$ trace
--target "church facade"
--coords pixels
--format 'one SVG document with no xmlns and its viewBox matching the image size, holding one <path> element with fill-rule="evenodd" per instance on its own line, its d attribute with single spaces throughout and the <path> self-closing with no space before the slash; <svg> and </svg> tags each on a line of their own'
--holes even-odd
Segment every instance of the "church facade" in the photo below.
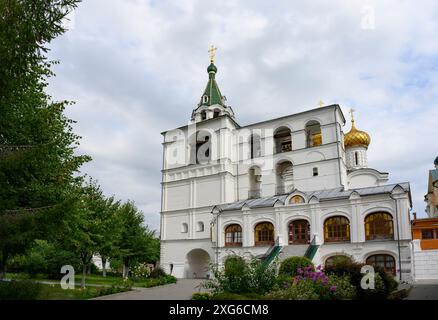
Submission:
<svg viewBox="0 0 438 320">
<path fill-rule="evenodd" d="M 410 251 L 411 232 L 409 211 L 412 206 L 409 183 L 388 184 L 388 173 L 367 167 L 367 154 L 371 139 L 367 133 L 356 128 L 352 113 L 351 129 L 347 134 L 343 131 L 346 121 L 340 106 L 336 104 L 321 106 L 302 112 L 243 126 L 239 125 L 233 111 L 220 91 L 216 79 L 217 69 L 211 56 L 211 63 L 207 69 L 209 78 L 199 103 L 192 113 L 189 124 L 163 133 L 162 205 L 161 212 L 161 251 L 160 264 L 165 271 L 181 278 L 202 278 L 210 276 L 208 265 L 212 263 L 221 265 L 227 255 L 236 254 L 247 257 L 256 256 L 263 259 L 272 254 L 274 247 L 280 260 L 290 256 L 307 256 L 317 265 L 327 265 L 336 256 L 345 256 L 353 260 L 383 267 L 401 280 L 409 281 L 411 272 Z"/>
</svg>

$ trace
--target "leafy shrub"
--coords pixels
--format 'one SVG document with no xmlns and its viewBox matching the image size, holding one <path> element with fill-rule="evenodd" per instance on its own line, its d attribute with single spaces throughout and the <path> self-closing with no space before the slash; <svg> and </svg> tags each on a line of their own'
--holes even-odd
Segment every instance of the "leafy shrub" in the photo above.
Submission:
<svg viewBox="0 0 438 320">
<path fill-rule="evenodd" d="M 166 275 L 165 271 L 160 267 L 156 268 L 154 268 L 150 273 L 150 277 L 153 278 L 158 278 L 162 277 Z"/>
<path fill-rule="evenodd" d="M 263 295 L 272 290 L 276 283 L 276 267 L 274 263 L 266 267 L 264 266 L 262 261 L 258 259 L 252 259 L 248 266 L 249 288 L 246 292 L 259 294 Z"/>
<path fill-rule="evenodd" d="M 343 255 L 338 255 L 331 258 L 331 261 L 332 259 L 331 265 L 339 265 L 348 264 L 353 262 L 351 258 L 347 256 Z"/>
<path fill-rule="evenodd" d="M 276 283 L 275 288 L 277 290 L 288 288 L 292 283 L 294 278 L 288 275 L 284 275 L 279 274 L 276 279 Z"/>
<path fill-rule="evenodd" d="M 177 282 L 177 278 L 171 275 L 167 275 L 167 274 L 159 278 L 149 278 L 142 280 L 142 282 L 140 284 L 141 287 L 151 287 L 168 284 L 175 283 Z"/>
<path fill-rule="evenodd" d="M 355 299 L 357 296 L 357 291 L 355 286 L 351 284 L 350 277 L 347 275 L 341 276 L 329 275 L 329 284 L 331 287 L 336 286 L 336 290 L 334 292 L 334 299 L 341 300 L 348 300 Z"/>
<path fill-rule="evenodd" d="M 284 281 L 280 287 L 266 296 L 270 299 L 303 300 L 321 300 L 344 299 L 353 299 L 356 295 L 356 288 L 350 284 L 350 280 L 348 276 L 339 277 L 332 275 L 328 276 L 323 273 L 319 265 L 314 272 L 312 265 L 303 268 L 296 268 L 297 275 L 291 280 L 287 281 L 287 277 L 282 276 Z"/>
<path fill-rule="evenodd" d="M 210 294 L 208 293 L 200 292 L 196 292 L 198 293 L 193 293 L 192 298 L 191 296 L 191 300 L 210 300 Z"/>
<path fill-rule="evenodd" d="M 319 295 L 315 292 L 313 283 L 310 281 L 301 281 L 297 283 L 288 287 L 288 288 L 275 291 L 272 292 L 267 295 L 267 299 L 278 300 L 319 300 Z"/>
<path fill-rule="evenodd" d="M 224 263 L 223 285 L 225 291 L 232 293 L 237 293 L 246 292 L 248 288 L 249 284 L 249 272 L 247 264 L 243 258 L 239 256 L 228 256 Z"/>
<path fill-rule="evenodd" d="M 298 268 L 302 268 L 302 269 L 309 266 L 314 270 L 314 266 L 312 262 L 308 258 L 304 257 L 295 256 L 293 257 L 289 257 L 283 260 L 280 266 L 279 273 L 279 275 L 295 276 L 297 274 L 297 270 Z"/>
<path fill-rule="evenodd" d="M 141 263 L 139 264 L 138 264 L 131 269 L 131 274 L 134 279 L 141 279 L 149 277 L 151 273 L 151 266 L 145 263 Z"/>
<path fill-rule="evenodd" d="M 239 294 L 227 292 L 220 292 L 216 293 L 211 296 L 211 300 L 259 300 L 263 298 L 265 297 L 255 294 L 248 294 L 250 293 L 244 294 Z"/>
<path fill-rule="evenodd" d="M 375 289 L 362 289 L 361 284 L 361 280 L 365 274 L 361 274 L 361 268 L 366 264 L 345 260 L 343 261 L 339 261 L 325 268 L 325 273 L 340 276 L 348 275 L 350 278 L 351 284 L 356 287 L 357 298 L 362 299 L 385 299 L 390 293 L 396 289 L 398 285 L 397 281 L 393 278 L 394 277 L 382 269 L 377 267 L 374 268 L 375 272 Z"/>
<path fill-rule="evenodd" d="M 96 293 L 95 292 L 94 296 L 102 296 L 124 292 L 131 290 L 131 287 L 129 286 L 121 286 L 113 285 L 110 287 L 105 287 L 97 288 Z"/>
<path fill-rule="evenodd" d="M 214 293 L 224 292 L 240 294 L 253 293 L 262 295 L 270 291 L 274 286 L 276 282 L 276 275 L 275 266 L 272 264 L 266 267 L 262 264 L 262 261 L 253 257 L 249 263 L 241 258 L 236 258 L 233 256 L 226 260 L 223 268 L 216 268 L 213 264 L 211 268 L 214 278 L 206 281 L 201 285 L 206 288 L 213 289 Z"/>
<path fill-rule="evenodd" d="M 38 296 L 42 289 L 42 285 L 31 281 L 12 281 L 8 282 L 0 282 L 0 300 L 35 300 Z"/>
<path fill-rule="evenodd" d="M 42 240 L 36 240 L 32 247 L 23 255 L 17 256 L 12 259 L 9 270 L 16 272 L 24 272 L 29 274 L 33 278 L 37 278 L 37 274 L 44 274 L 44 277 L 48 277 L 52 279 L 60 279 L 64 275 L 60 273 L 62 265 L 71 265 L 77 270 L 80 264 L 79 260 L 75 255 L 75 254 L 57 247 L 52 243 Z"/>
<path fill-rule="evenodd" d="M 120 278 L 114 285 L 118 287 L 132 288 L 134 285 L 134 281 L 128 278 Z"/>
<path fill-rule="evenodd" d="M 375 280 L 374 289 L 366 289 L 368 290 L 361 289 L 359 292 L 361 300 L 362 299 L 384 299 L 388 296 L 388 292 L 385 286 L 385 284 L 382 278 L 379 273 L 375 272 Z"/>
</svg>

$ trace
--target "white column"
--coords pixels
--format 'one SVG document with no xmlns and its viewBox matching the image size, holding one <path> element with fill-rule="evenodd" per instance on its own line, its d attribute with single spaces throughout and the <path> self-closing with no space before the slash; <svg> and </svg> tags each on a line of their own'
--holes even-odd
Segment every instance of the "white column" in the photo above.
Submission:
<svg viewBox="0 0 438 320">
<path fill-rule="evenodd" d="M 281 223 L 280 217 L 280 213 L 278 208 L 273 209 L 275 210 L 275 233 L 274 231 L 275 240 L 278 235 L 279 239 L 279 244 L 282 245 L 283 245 L 283 236 L 284 236 L 282 231 L 283 229 Z"/>
<path fill-rule="evenodd" d="M 242 236 L 242 245 L 243 247 L 247 247 L 252 246 L 251 237 L 252 232 L 249 219 L 250 219 L 249 211 L 244 211 L 243 213 L 243 217 Z"/>
<path fill-rule="evenodd" d="M 351 243 L 358 242 L 364 242 L 365 240 L 364 231 L 363 233 L 364 224 L 361 219 L 361 217 L 358 206 L 358 201 L 356 200 L 351 200 L 350 205 L 351 203 L 351 212 L 350 231 Z"/>
</svg>

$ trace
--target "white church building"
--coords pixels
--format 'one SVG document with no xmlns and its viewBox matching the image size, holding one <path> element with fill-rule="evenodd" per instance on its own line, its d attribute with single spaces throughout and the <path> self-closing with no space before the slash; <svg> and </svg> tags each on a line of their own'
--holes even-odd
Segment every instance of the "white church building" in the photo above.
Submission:
<svg viewBox="0 0 438 320">
<path fill-rule="evenodd" d="M 352 111 L 351 130 L 344 134 L 345 118 L 340 106 L 336 104 L 321 106 L 302 112 L 243 126 L 239 125 L 233 111 L 220 91 L 215 78 L 217 70 L 211 54 L 211 63 L 208 68 L 208 83 L 197 107 L 193 110 L 189 124 L 163 133 L 162 203 L 161 214 L 161 251 L 160 264 L 165 271 L 181 278 L 201 278 L 210 276 L 208 267 L 211 262 L 221 265 L 227 255 L 236 254 L 247 257 L 254 256 L 265 258 L 275 253 L 281 259 L 290 256 L 307 256 L 317 265 L 329 264 L 332 258 L 339 255 L 346 256 L 356 261 L 381 266 L 403 281 L 409 281 L 411 272 L 410 251 L 411 232 L 409 212 L 412 206 L 409 182 L 387 184 L 389 174 L 368 167 L 367 158 L 370 136 L 365 132 L 356 129 Z"/>
</svg>

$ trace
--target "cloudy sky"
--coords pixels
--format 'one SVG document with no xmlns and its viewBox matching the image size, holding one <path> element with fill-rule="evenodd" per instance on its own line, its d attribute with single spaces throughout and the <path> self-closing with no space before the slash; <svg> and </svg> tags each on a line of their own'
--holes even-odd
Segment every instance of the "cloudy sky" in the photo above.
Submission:
<svg viewBox="0 0 438 320">
<path fill-rule="evenodd" d="M 145 214 L 146 222 L 153 228 L 159 228 L 161 166 L 162 162 L 161 132 L 186 124 L 202 93 L 207 80 L 208 48 L 212 42 L 218 48 L 215 62 L 218 67 L 217 79 L 222 92 L 236 113 L 237 121 L 242 125 L 295 113 L 316 107 L 319 101 L 340 104 L 347 118 L 349 108 L 355 107 L 357 127 L 370 133 L 372 141 L 368 153 L 369 166 L 390 173 L 390 182 L 410 181 L 415 211 L 424 216 L 424 196 L 427 184 L 427 174 L 438 151 L 437 121 L 438 117 L 438 4 L 435 0 L 409 1 L 351 1 L 269 1 L 109 0 L 85 0 L 71 16 L 70 31 L 52 43 L 50 57 L 62 61 L 55 69 L 57 76 L 51 80 L 50 91 L 55 99 L 69 99 L 77 102 L 67 112 L 69 117 L 78 121 L 74 130 L 83 137 L 78 152 L 92 155 L 93 161 L 83 167 L 83 171 L 97 179 L 108 196 L 114 194 L 123 200 L 132 199 Z M 343 131 L 349 131 L 349 121 Z"/>
</svg>

